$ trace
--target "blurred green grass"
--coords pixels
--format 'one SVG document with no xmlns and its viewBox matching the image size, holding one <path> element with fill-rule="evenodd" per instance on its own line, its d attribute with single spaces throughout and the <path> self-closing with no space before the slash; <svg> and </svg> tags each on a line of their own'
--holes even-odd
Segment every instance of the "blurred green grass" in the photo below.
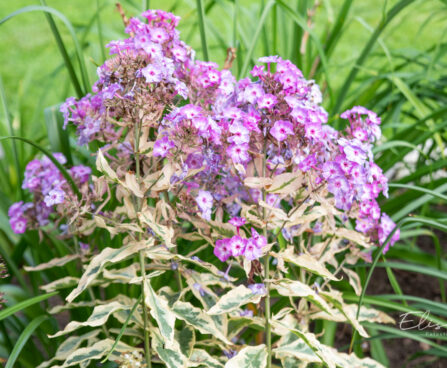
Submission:
<svg viewBox="0 0 447 368">
<path fill-rule="evenodd" d="M 62 67 L 62 59 L 59 54 L 44 15 L 38 12 L 19 15 L 0 26 L 0 73 L 3 78 L 9 104 L 26 121 L 32 120 L 35 126 L 42 124 L 43 111 L 33 111 L 37 105 L 50 106 L 60 102 L 61 97 L 73 94 L 66 69 Z M 395 51 L 407 50 L 410 54 L 423 49 L 428 45 L 444 41 L 447 36 L 444 10 L 440 11 L 444 5 L 439 1 L 426 0 L 417 2 L 403 11 L 384 32 L 377 47 L 383 47 Z M 392 7 L 398 1 L 370 1 L 356 0 L 350 12 L 346 29 L 337 45 L 329 69 L 336 89 L 352 67 L 354 62 L 372 31 L 378 24 L 384 12 Z M 227 10 L 231 2 L 221 0 L 207 13 L 207 19 L 214 32 L 208 29 L 210 59 L 222 65 L 225 59 L 225 51 L 222 47 L 222 41 L 229 47 L 232 43 L 232 12 Z M 153 0 L 149 2 L 152 8 L 175 11 L 182 19 L 180 26 L 182 38 L 198 51 L 197 57 L 201 58 L 199 33 L 197 28 L 191 28 L 191 24 L 196 24 L 195 1 Z M 79 35 L 83 33 L 96 11 L 96 2 L 92 0 L 48 0 L 47 5 L 61 11 L 72 23 Z M 103 9 L 100 14 L 105 42 L 123 37 L 123 26 L 114 1 L 99 0 L 100 5 Z M 337 14 L 343 2 L 342 0 L 324 0 L 318 7 L 314 19 L 314 30 L 321 35 Z M 86 60 L 91 80 L 95 80 L 95 64 L 101 64 L 101 53 L 96 22 L 82 43 L 90 60 Z M 248 31 L 255 27 L 254 20 L 258 16 L 255 11 L 259 5 L 253 0 L 243 0 L 238 3 L 246 9 L 241 26 Z M 39 5 L 38 1 L 22 0 L 0 1 L 0 19 L 27 5 Z M 123 0 L 122 4 L 128 16 L 136 16 L 142 8 L 141 2 Z M 58 25 L 70 52 L 74 49 L 66 28 L 57 20 Z M 293 50 L 293 38 L 277 40 L 287 46 L 286 50 Z M 258 42 L 255 57 L 263 55 L 262 42 Z M 374 73 L 365 64 L 362 73 Z M 374 69 L 374 58 L 370 58 L 369 63 Z M 296 6 L 294 1 L 289 1 L 290 6 Z M 219 34 L 220 42 L 214 35 Z M 204 7 L 209 4 L 205 0 Z M 280 55 L 286 58 L 290 55 Z"/>
</svg>

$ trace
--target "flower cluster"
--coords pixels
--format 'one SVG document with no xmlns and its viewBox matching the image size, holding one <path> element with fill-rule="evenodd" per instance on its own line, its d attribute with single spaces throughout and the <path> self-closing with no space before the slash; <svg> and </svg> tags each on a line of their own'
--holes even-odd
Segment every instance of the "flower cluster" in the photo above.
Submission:
<svg viewBox="0 0 447 368">
<path fill-rule="evenodd" d="M 45 157 L 41 159 L 35 159 L 29 162 L 26 167 L 22 188 L 27 190 L 33 194 L 33 202 L 16 202 L 9 208 L 8 215 L 10 219 L 10 224 L 13 231 L 18 234 L 24 233 L 29 226 L 34 227 L 41 227 L 48 224 L 50 214 L 54 212 L 55 207 L 64 203 L 68 198 L 73 197 L 73 193 L 69 185 L 59 170 L 49 158 Z M 71 167 L 68 171 L 77 185 L 81 186 L 85 183 L 87 183 L 91 173 L 91 169 L 87 166 L 79 165 Z M 62 153 L 54 153 L 54 156 L 61 165 L 66 164 L 66 159 Z"/>
<path fill-rule="evenodd" d="M 240 236 L 238 226 L 238 234 L 230 238 L 226 238 L 216 241 L 216 245 L 214 249 L 214 254 L 224 263 L 230 256 L 235 257 L 242 256 L 251 261 L 257 260 L 259 258 L 263 255 L 263 250 L 267 245 L 267 239 L 261 235 L 253 228 L 251 228 L 251 237 L 248 239 Z M 243 222 L 244 224 L 246 219 L 238 218 L 234 222 L 242 220 L 238 225 Z"/>
<path fill-rule="evenodd" d="M 196 203 L 202 220 L 211 221 L 220 208 L 233 216 L 238 216 L 244 205 L 259 205 L 262 201 L 271 207 L 281 209 L 296 204 L 295 193 L 263 193 L 259 186 L 247 188 L 243 181 L 250 176 L 269 178 L 288 173 L 301 177 L 303 185 L 295 190 L 315 191 L 319 189 L 324 198 L 342 213 L 341 221 L 356 220 L 356 230 L 366 235 L 373 241 L 383 242 L 394 228 L 392 220 L 380 210 L 377 199 L 380 193 L 387 195 L 387 179 L 373 160 L 372 145 L 380 136 L 380 118 L 374 113 L 362 107 L 356 107 L 341 114 L 341 118 L 349 120 L 349 126 L 343 131 L 337 131 L 327 124 L 328 114 L 321 105 L 322 95 L 315 81 L 305 79 L 301 71 L 292 63 L 277 56 L 264 57 L 251 71 L 253 79 L 247 78 L 237 81 L 229 70 L 218 70 L 218 64 L 194 60 L 193 50 L 181 41 L 176 27 L 179 19 L 171 14 L 160 11 L 148 11 L 142 14 L 147 23 L 132 17 L 125 31 L 131 36 L 124 40 L 111 42 L 108 46 L 113 57 L 98 69 L 99 80 L 94 84 L 93 93 L 78 101 L 69 98 L 61 108 L 67 122 L 72 121 L 77 127 L 80 144 L 94 139 L 105 142 L 108 150 L 115 147 L 121 152 L 124 144 L 131 153 L 134 142 L 136 120 L 154 130 L 144 136 L 152 151 L 146 167 L 157 167 L 164 159 L 181 168 L 170 178 L 171 186 L 177 186 L 179 195 L 186 204 Z M 239 233 L 235 237 L 217 240 L 215 254 L 223 261 L 232 256 L 244 255 L 247 259 L 256 259 L 263 253 L 253 238 L 245 239 Z M 285 224 L 282 228 L 283 234 L 290 242 L 304 230 L 299 225 Z M 113 167 L 125 175 L 127 165 L 125 160 L 120 169 Z M 400 237 L 397 230 L 391 240 L 391 245 Z M 321 232 L 325 224 L 320 223 L 316 228 Z M 192 214 L 191 209 L 185 205 L 185 211 Z"/>
</svg>

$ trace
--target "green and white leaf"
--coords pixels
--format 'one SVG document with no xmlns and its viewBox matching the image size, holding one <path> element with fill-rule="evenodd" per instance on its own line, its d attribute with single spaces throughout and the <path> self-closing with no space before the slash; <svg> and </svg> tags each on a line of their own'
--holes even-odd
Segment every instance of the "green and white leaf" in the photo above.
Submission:
<svg viewBox="0 0 447 368">
<path fill-rule="evenodd" d="M 242 284 L 223 295 L 218 301 L 207 313 L 210 315 L 216 315 L 231 312 L 246 304 L 251 303 L 257 304 L 261 299 L 263 295 L 256 294 L 252 292 L 253 291 Z"/>
<path fill-rule="evenodd" d="M 108 304 L 96 306 L 93 311 L 89 318 L 84 322 L 72 321 L 68 323 L 64 330 L 60 331 L 53 335 L 48 336 L 52 338 L 64 335 L 72 332 L 79 328 L 88 326 L 93 327 L 101 326 L 105 324 L 110 316 L 116 311 L 125 309 L 129 309 L 132 307 L 129 305 L 125 305 L 118 302 L 113 302 Z"/>
<path fill-rule="evenodd" d="M 59 258 L 55 258 L 48 262 L 39 264 L 39 265 L 31 267 L 32 266 L 23 266 L 24 270 L 28 272 L 32 272 L 44 270 L 55 267 L 60 267 L 74 260 L 79 258 L 80 256 L 76 254 L 72 254 Z"/>
<path fill-rule="evenodd" d="M 150 210 L 148 210 L 143 212 L 139 212 L 138 215 L 139 220 L 149 226 L 159 238 L 163 241 L 165 245 L 169 248 L 175 247 L 175 245 L 172 241 L 174 236 L 174 229 L 170 227 L 159 224 L 154 218 Z"/>
<path fill-rule="evenodd" d="M 322 277 L 327 278 L 334 281 L 339 281 L 324 265 L 311 255 L 305 253 L 298 255 L 294 253 L 294 247 L 288 247 L 287 249 L 281 252 L 277 253 L 272 253 L 273 256 L 277 258 L 281 258 L 285 261 L 293 264 L 297 266 L 301 267 L 310 272 L 318 275 Z"/>
<path fill-rule="evenodd" d="M 92 258 L 76 288 L 67 296 L 66 300 L 70 303 L 78 296 L 96 279 L 107 264 L 120 262 L 134 255 L 140 251 L 150 247 L 154 241 L 152 238 L 146 241 L 131 243 L 125 246 L 118 248 L 106 248 L 101 251 L 101 253 Z"/>
<path fill-rule="evenodd" d="M 197 367 L 218 368 L 224 368 L 224 365 L 216 358 L 210 355 L 206 350 L 200 349 L 194 349 L 189 359 L 189 363 L 188 366 L 191 367 Z"/>
<path fill-rule="evenodd" d="M 167 301 L 164 297 L 157 294 L 153 289 L 151 285 L 149 280 L 144 284 L 145 294 L 145 301 L 146 305 L 150 307 L 150 313 L 156 321 L 158 325 L 160 332 L 163 337 L 165 344 L 171 344 L 174 340 L 174 327 L 176 318 L 174 313 L 170 308 Z"/>
<path fill-rule="evenodd" d="M 267 364 L 267 351 L 266 346 L 262 344 L 258 346 L 248 346 L 239 351 L 237 355 L 232 358 L 225 364 L 224 368 L 265 368 Z"/>
<path fill-rule="evenodd" d="M 331 309 L 327 302 L 315 292 L 312 288 L 305 284 L 299 281 L 295 281 L 287 279 L 282 279 L 282 280 L 271 283 L 272 288 L 278 291 L 279 294 L 284 296 L 301 297 L 311 302 L 321 309 L 331 315 Z"/>
<path fill-rule="evenodd" d="M 175 333 L 175 339 L 179 344 L 180 349 L 183 355 L 187 357 L 190 357 L 192 353 L 196 340 L 195 333 L 194 329 L 190 326 L 186 324 L 180 331 L 176 330 Z"/>
<path fill-rule="evenodd" d="M 152 342 L 153 347 L 155 351 L 161 360 L 165 363 L 168 368 L 184 368 L 188 367 L 188 360 L 181 352 L 177 342 L 174 340 L 170 343 L 166 345 L 166 342 L 160 334 L 158 329 L 152 328 L 151 332 Z"/>
<path fill-rule="evenodd" d="M 226 337 L 222 332 L 222 330 L 216 325 L 214 320 L 207 314 L 199 308 L 195 307 L 191 303 L 178 301 L 173 304 L 172 310 L 178 318 L 184 321 L 199 331 L 204 334 L 209 334 L 217 338 L 226 344 L 233 345 Z"/>
</svg>

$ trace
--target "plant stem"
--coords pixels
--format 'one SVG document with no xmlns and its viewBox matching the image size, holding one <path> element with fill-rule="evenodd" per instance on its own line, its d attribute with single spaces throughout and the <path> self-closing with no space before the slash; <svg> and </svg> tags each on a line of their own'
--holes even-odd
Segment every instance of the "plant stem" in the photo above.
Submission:
<svg viewBox="0 0 447 368">
<path fill-rule="evenodd" d="M 141 288 L 142 298 L 141 302 L 143 310 L 144 332 L 144 344 L 146 364 L 146 368 L 152 368 L 151 358 L 152 358 L 151 354 L 150 337 L 148 331 L 148 315 L 149 311 L 145 302 L 145 295 L 146 275 L 145 266 L 144 251 L 140 251 L 139 256 L 140 266 L 141 270 L 142 280 Z M 141 124 L 139 121 L 136 125 L 134 140 L 135 142 L 134 153 L 135 151 L 136 171 L 136 179 L 139 184 L 140 182 L 140 161 L 139 144 L 141 128 Z M 140 198 L 137 198 L 137 205 L 136 212 L 140 212 L 142 203 Z M 141 242 L 141 233 L 137 233 L 137 240 Z"/>
<path fill-rule="evenodd" d="M 271 312 L 270 309 L 270 293 L 269 270 L 270 266 L 269 261 L 269 252 L 264 257 L 264 280 L 266 291 L 266 296 L 264 300 L 265 318 L 265 340 L 267 347 L 268 356 L 267 357 L 267 368 L 271 368 L 272 362 L 271 334 L 270 317 Z M 265 223 L 264 227 L 263 232 L 264 237 L 268 240 L 268 236 L 266 208 L 263 206 L 263 218 Z M 262 177 L 266 177 L 266 144 L 265 142 L 263 150 L 264 154 L 263 158 Z M 266 192 L 264 187 L 262 190 L 262 196 L 264 203 L 266 199 Z"/>
<path fill-rule="evenodd" d="M 269 276 L 269 255 L 267 254 L 264 258 L 264 269 L 265 273 L 264 274 L 266 291 L 265 304 L 265 332 L 267 348 L 268 355 L 267 360 L 267 368 L 271 368 L 272 358 L 271 337 L 270 314 L 271 313 L 270 308 L 270 284 L 268 280 Z"/>
<path fill-rule="evenodd" d="M 142 304 L 143 310 L 144 332 L 144 346 L 145 350 L 146 368 L 152 368 L 151 359 L 151 351 L 150 340 L 148 332 L 148 310 L 147 306 L 145 302 L 145 295 L 144 286 L 146 282 L 145 264 L 144 255 L 141 251 L 139 255 L 140 257 L 140 263 L 141 273 L 143 278 L 142 285 Z"/>
</svg>

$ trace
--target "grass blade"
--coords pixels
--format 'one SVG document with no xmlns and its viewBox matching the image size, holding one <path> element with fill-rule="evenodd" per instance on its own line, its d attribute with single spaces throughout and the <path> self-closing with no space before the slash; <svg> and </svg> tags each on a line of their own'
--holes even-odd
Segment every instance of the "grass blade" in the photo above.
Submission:
<svg viewBox="0 0 447 368">
<path fill-rule="evenodd" d="M 342 87 L 334 105 L 332 109 L 332 115 L 338 114 L 342 105 L 347 93 L 357 74 L 372 49 L 374 44 L 377 40 L 380 35 L 394 17 L 402 10 L 407 6 L 414 2 L 416 0 L 402 0 L 394 6 L 382 19 L 362 51 L 350 73 L 346 79 Z"/>
<path fill-rule="evenodd" d="M 5 117 L 5 119 L 7 122 L 9 130 L 9 134 L 12 136 L 15 134 L 14 131 L 9 111 L 6 99 L 5 93 L 1 76 L 0 77 L 0 97 Z M 14 161 L 17 177 L 17 186 L 19 189 L 20 196 L 23 200 L 23 191 L 20 184 L 22 182 L 21 177 L 22 179 L 22 173 L 19 160 L 17 146 L 15 141 L 12 141 L 12 146 Z"/>
<path fill-rule="evenodd" d="M 124 323 L 112 347 L 107 355 L 101 362 L 103 363 L 107 361 L 115 349 L 121 338 L 124 333 L 127 326 L 136 309 L 140 303 L 142 298 L 142 294 L 140 296 L 137 301 L 136 301 Z"/>
<path fill-rule="evenodd" d="M 271 9 L 275 3 L 275 0 L 270 0 L 265 6 L 260 18 L 254 34 L 248 50 L 246 54 L 245 53 L 244 63 L 240 72 L 240 76 L 244 77 L 247 75 L 250 64 L 251 59 L 254 52 L 255 47 L 260 35 L 262 29 L 269 13 Z"/>
<path fill-rule="evenodd" d="M 52 152 L 62 152 L 67 159 L 68 164 L 72 166 L 72 160 L 69 139 L 68 135 L 68 131 L 63 129 L 63 119 L 62 115 L 59 111 L 58 106 L 53 106 L 45 108 L 44 112 L 45 122 L 47 129 L 47 133 L 51 148 Z"/>
<path fill-rule="evenodd" d="M 15 345 L 13 350 L 10 355 L 6 364 L 5 368 L 13 368 L 18 357 L 24 346 L 35 330 L 41 324 L 48 319 L 49 316 L 43 315 L 36 318 L 28 324 L 20 336 Z"/>
<path fill-rule="evenodd" d="M 58 294 L 57 290 L 53 292 L 37 296 L 23 301 L 5 309 L 1 311 L 0 312 L 0 321 L 14 314 L 35 304 L 50 298 Z"/>
<path fill-rule="evenodd" d="M 202 5 L 202 0 L 197 0 L 197 9 L 199 21 L 199 26 L 201 41 L 203 56 L 204 57 L 204 61 L 209 61 L 208 51 L 206 37 L 204 14 L 203 3 Z"/>
</svg>

